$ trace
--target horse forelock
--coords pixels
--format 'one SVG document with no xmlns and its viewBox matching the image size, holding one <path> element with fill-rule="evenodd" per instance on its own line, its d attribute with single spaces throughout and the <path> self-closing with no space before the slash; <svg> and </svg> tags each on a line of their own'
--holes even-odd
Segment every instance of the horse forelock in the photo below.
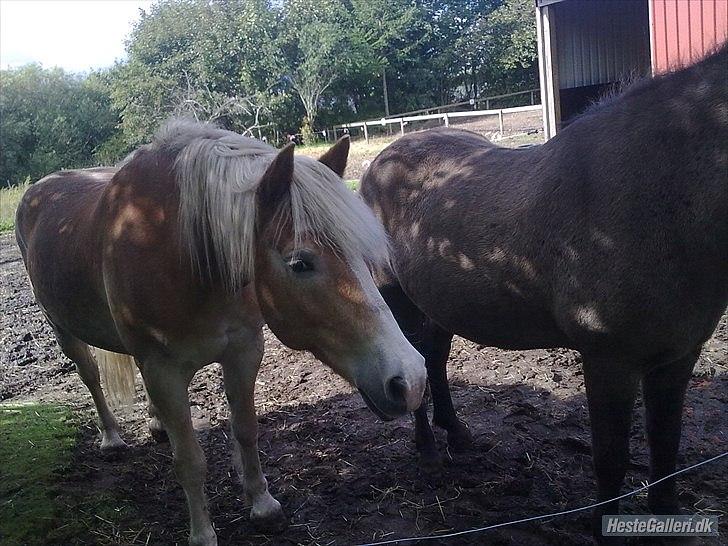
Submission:
<svg viewBox="0 0 728 546">
<path fill-rule="evenodd" d="M 175 178 L 180 191 L 179 201 L 180 234 L 192 260 L 192 265 L 199 274 L 217 273 L 228 290 L 235 291 L 250 281 L 254 274 L 255 245 L 257 204 L 256 191 L 264 173 L 278 152 L 266 143 L 206 124 L 174 120 L 164 126 L 156 135 L 152 146 L 171 155 L 174 159 Z M 388 260 L 388 239 L 381 225 L 361 199 L 347 188 L 330 169 L 314 159 L 296 155 L 289 198 L 282 202 L 273 218 L 282 224 L 288 219 L 293 231 L 294 246 L 299 247 L 306 237 L 333 249 L 349 262 L 362 258 L 372 266 Z"/>
</svg>

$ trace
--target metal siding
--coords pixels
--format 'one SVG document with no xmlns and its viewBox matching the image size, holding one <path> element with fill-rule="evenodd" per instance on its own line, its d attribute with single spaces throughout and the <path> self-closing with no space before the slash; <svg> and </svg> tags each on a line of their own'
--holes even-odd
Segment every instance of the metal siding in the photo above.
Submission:
<svg viewBox="0 0 728 546">
<path fill-rule="evenodd" d="M 728 39 L 728 0 L 650 0 L 652 4 L 653 19 L 651 25 L 653 48 L 653 72 L 657 74 L 690 64 L 702 58 L 707 52 Z"/>
<path fill-rule="evenodd" d="M 648 73 L 650 65 L 649 50 L 649 35 L 647 31 L 648 13 L 647 1 L 640 2 L 619 0 L 594 2 L 564 2 L 550 6 L 557 16 L 555 25 L 557 62 L 559 68 L 559 87 L 565 89 L 614 82 L 634 72 L 641 74 Z"/>
</svg>

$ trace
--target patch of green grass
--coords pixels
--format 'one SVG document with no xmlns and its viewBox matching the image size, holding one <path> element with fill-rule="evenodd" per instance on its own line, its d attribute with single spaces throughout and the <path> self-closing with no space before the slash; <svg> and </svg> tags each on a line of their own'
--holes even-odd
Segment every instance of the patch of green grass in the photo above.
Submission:
<svg viewBox="0 0 728 546">
<path fill-rule="evenodd" d="M 77 435 L 77 427 L 72 412 L 64 406 L 40 404 L 13 405 L 3 404 L 0 408 L 0 495 L 0 541 L 4 544 L 27 544 L 38 543 L 53 528 L 56 517 L 56 507 L 50 493 L 57 474 L 70 462 Z"/>
<path fill-rule="evenodd" d="M 93 537 L 93 542 L 99 544 L 131 543 L 130 537 L 139 533 L 128 528 L 129 524 L 137 528 L 143 527 L 134 508 L 127 502 L 114 498 L 113 491 L 99 493 L 90 489 L 81 495 L 77 493 L 69 495 L 59 489 L 64 473 L 68 471 L 78 439 L 79 418 L 66 406 L 33 403 L 29 404 L 0 404 L 0 545 L 70 544 L 78 541 L 80 537 Z"/>
<path fill-rule="evenodd" d="M 8 231 L 14 229 L 15 215 L 17 207 L 23 195 L 30 184 L 28 179 L 22 184 L 6 188 L 0 188 L 0 232 Z"/>
<path fill-rule="evenodd" d="M 359 182 L 361 182 L 357 179 L 350 179 L 344 181 L 346 185 L 350 190 L 354 191 L 358 191 L 359 187 Z"/>
</svg>

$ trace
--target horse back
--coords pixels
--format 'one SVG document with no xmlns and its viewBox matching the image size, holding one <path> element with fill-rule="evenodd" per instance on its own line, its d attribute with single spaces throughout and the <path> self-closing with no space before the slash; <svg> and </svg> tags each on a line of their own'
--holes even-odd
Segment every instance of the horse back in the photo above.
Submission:
<svg viewBox="0 0 728 546">
<path fill-rule="evenodd" d="M 679 134 L 679 126 L 664 137 L 669 145 L 654 142 L 655 132 L 633 130 L 629 138 L 605 138 L 604 130 L 595 133 L 595 117 L 590 124 L 578 123 L 545 145 L 522 150 L 510 150 L 487 144 L 478 137 L 451 129 L 402 137 L 379 155 L 362 180 L 361 194 L 382 220 L 393 241 L 395 277 L 406 294 L 426 314 L 445 329 L 484 344 L 517 349 L 564 346 L 590 352 L 634 355 L 647 361 L 674 358 L 704 342 L 711 335 L 728 299 L 728 175 L 725 170 L 725 150 L 700 134 Z M 610 122 L 615 133 L 623 130 L 612 108 L 599 128 Z M 654 143 L 652 158 L 644 153 L 644 144 Z"/>
<path fill-rule="evenodd" d="M 423 312 L 447 330 L 477 341 L 506 348 L 532 348 L 566 343 L 551 311 L 549 303 L 550 289 L 545 269 L 551 266 L 543 258 L 542 231 L 533 229 L 529 211 L 539 206 L 538 183 L 518 166 L 537 160 L 533 150 L 511 150 L 498 147 L 477 134 L 456 129 L 438 129 L 404 136 L 391 145 L 376 158 L 362 179 L 361 194 L 383 223 L 392 240 L 394 273 L 402 289 Z M 497 176 L 505 167 L 511 176 Z"/>
</svg>

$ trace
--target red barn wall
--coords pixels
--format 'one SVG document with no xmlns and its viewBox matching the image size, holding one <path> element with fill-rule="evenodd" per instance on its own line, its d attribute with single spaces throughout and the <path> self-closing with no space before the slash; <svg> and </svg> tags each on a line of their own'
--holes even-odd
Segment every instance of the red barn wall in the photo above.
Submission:
<svg viewBox="0 0 728 546">
<path fill-rule="evenodd" d="M 728 0 L 650 0 L 651 16 L 651 51 L 652 69 L 654 74 L 662 73 L 678 67 L 690 64 L 702 58 L 707 52 L 728 39 Z"/>
</svg>

